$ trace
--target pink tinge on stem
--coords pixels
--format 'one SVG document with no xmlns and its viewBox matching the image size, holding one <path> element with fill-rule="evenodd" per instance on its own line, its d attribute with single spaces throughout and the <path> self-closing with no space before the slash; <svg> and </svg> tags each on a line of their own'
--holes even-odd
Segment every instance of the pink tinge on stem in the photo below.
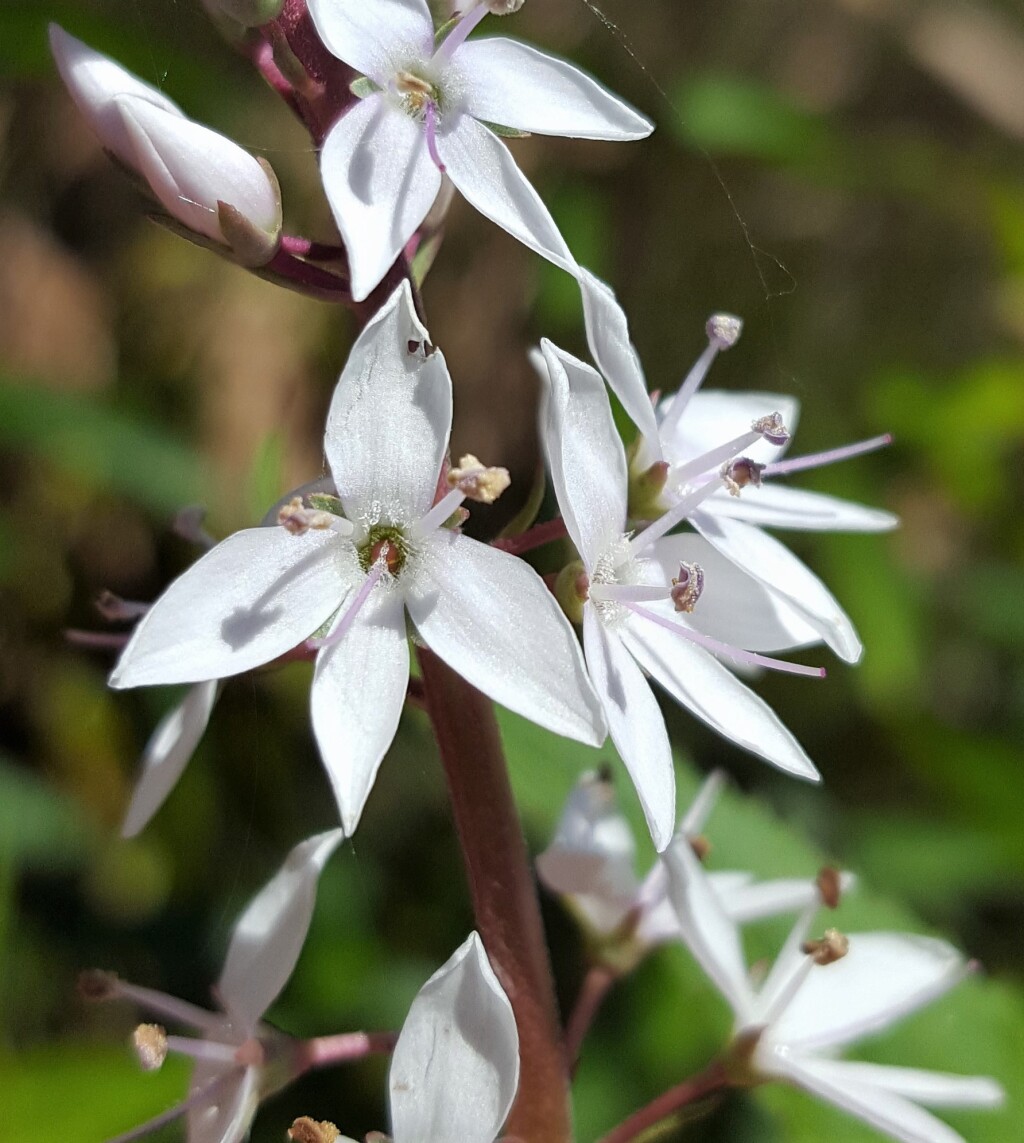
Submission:
<svg viewBox="0 0 1024 1143">
<path fill-rule="evenodd" d="M 427 101 L 425 111 L 425 129 L 427 149 L 433 163 L 442 174 L 446 174 L 446 167 L 438 152 L 436 135 L 437 127 L 437 105 L 432 99 Z"/>
<path fill-rule="evenodd" d="M 792 663 L 745 650 L 709 637 L 691 628 L 664 618 L 636 604 L 622 600 L 622 605 L 639 616 L 664 628 L 716 654 L 724 656 L 736 662 L 809 677 L 823 678 L 827 675 L 825 669 Z"/>
<path fill-rule="evenodd" d="M 771 463 L 764 466 L 761 475 L 765 477 L 785 475 L 842 461 L 881 449 L 891 444 L 894 437 L 887 433 L 863 441 L 818 453 Z"/>
</svg>

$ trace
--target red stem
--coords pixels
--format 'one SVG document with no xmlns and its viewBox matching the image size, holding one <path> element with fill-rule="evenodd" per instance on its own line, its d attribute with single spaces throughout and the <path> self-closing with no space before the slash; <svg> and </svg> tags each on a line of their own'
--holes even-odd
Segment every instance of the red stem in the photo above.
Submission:
<svg viewBox="0 0 1024 1143">
<path fill-rule="evenodd" d="M 731 1084 L 725 1069 L 716 1059 L 703 1071 L 670 1089 L 641 1109 L 600 1139 L 597 1143 L 630 1143 L 649 1128 L 688 1106 L 728 1088 Z"/>
<path fill-rule="evenodd" d="M 568 1077 L 547 950 L 529 859 L 509 781 L 497 722 L 491 702 L 428 650 L 418 651 L 427 705 L 447 779 L 453 815 L 465 862 L 477 926 L 495 972 L 513 1007 L 519 1032 L 521 1067 L 518 1095 L 505 1129 L 508 1136 L 533 1143 L 568 1143 L 572 1136 L 568 1097 Z"/>
<path fill-rule="evenodd" d="M 566 1057 L 571 1073 L 575 1073 L 584 1039 L 609 990 L 619 977 L 611 968 L 598 964 L 592 966 L 587 972 L 566 1028 L 565 1038 Z"/>
<path fill-rule="evenodd" d="M 492 546 L 515 555 L 519 555 L 551 542 L 565 538 L 568 534 L 564 520 L 560 517 L 534 526 L 519 535 L 492 540 Z"/>
</svg>

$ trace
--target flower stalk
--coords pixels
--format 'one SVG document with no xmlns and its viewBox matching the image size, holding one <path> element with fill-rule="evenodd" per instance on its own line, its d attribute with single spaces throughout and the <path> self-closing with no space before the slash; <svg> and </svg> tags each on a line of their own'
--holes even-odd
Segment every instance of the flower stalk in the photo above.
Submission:
<svg viewBox="0 0 1024 1143">
<path fill-rule="evenodd" d="M 599 1143 L 631 1143 L 650 1128 L 680 1111 L 723 1091 L 731 1085 L 726 1068 L 716 1059 L 707 1068 L 670 1089 L 636 1112 L 599 1140 Z"/>
</svg>

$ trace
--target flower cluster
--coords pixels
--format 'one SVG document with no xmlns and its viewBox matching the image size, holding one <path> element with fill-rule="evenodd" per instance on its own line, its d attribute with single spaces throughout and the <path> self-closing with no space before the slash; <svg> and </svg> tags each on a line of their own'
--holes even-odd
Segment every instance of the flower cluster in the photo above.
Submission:
<svg viewBox="0 0 1024 1143">
<path fill-rule="evenodd" d="M 342 825 L 299 844 L 238 921 L 216 991 L 217 1013 L 94 973 L 84 980 L 88 995 L 126 999 L 201 1033 L 193 1040 L 140 1024 L 134 1040 L 143 1067 L 158 1067 L 170 1051 L 196 1060 L 188 1099 L 138 1132 L 186 1115 L 191 1143 L 241 1143 L 260 1100 L 308 1069 L 390 1049 L 389 1124 L 395 1143 L 493 1143 L 504 1129 L 533 1141 L 536 1119 L 515 1120 L 516 1091 L 566 1069 L 537 949 L 518 950 L 541 932 L 525 857 L 513 892 L 504 894 L 502 861 L 514 865 L 523 846 L 514 815 L 479 798 L 467 754 L 493 755 L 497 730 L 438 695 L 438 670 L 553 733 L 599 749 L 609 737 L 635 787 L 658 858 L 643 880 L 635 872 L 635 844 L 604 774 L 583 777 L 537 870 L 580 916 L 607 986 L 657 946 L 685 943 L 733 1008 L 737 1030 L 714 1074 L 719 1087 L 783 1079 L 834 1102 L 901 1140 L 957 1138 L 917 1105 L 993 1105 L 1001 1096 L 994 1082 L 839 1061 L 828 1053 L 938 996 L 964 975 L 960 957 L 942 942 L 880 933 L 807 941 L 814 914 L 852 885 L 852 877 L 826 869 L 814 883 L 702 869 L 703 829 L 722 779 L 713 775 L 677 826 L 674 757 L 654 684 L 723 738 L 789 774 L 816 783 L 819 769 L 749 682 L 763 668 L 819 679 L 825 670 L 776 656 L 822 643 L 851 664 L 862 652 L 853 625 L 827 587 L 766 529 L 882 531 L 897 523 L 888 513 L 776 484 L 777 478 L 881 447 L 883 437 L 812 456 L 786 457 L 799 407 L 786 395 L 702 391 L 712 360 L 738 340 L 740 319 L 717 313 L 707 323 L 708 345 L 674 396 L 652 397 L 615 293 L 578 262 L 504 140 L 529 133 L 621 142 L 646 138 L 653 123 L 576 66 L 512 38 L 474 35 L 486 19 L 517 12 L 523 0 L 473 0 L 437 29 L 426 0 L 203 0 L 310 131 L 337 236 L 321 243 L 285 234 L 279 186 L 270 165 L 189 117 L 165 95 L 53 25 L 49 42 L 67 88 L 106 150 L 141 186 L 163 224 L 267 279 L 349 308 L 361 325 L 333 392 L 324 433 L 325 474 L 282 498 L 261 523 L 213 544 L 138 617 L 109 679 L 113 688 L 190 684 L 184 699 L 156 728 L 122 829 L 137 834 L 169 795 L 210 720 L 223 681 L 268 665 L 313 661 L 309 718 Z M 443 756 L 463 729 L 462 771 L 445 759 L 456 813 L 494 814 L 497 824 L 458 822 L 482 928 L 419 991 L 400 1035 L 354 1033 L 297 1042 L 263 1020 L 296 964 L 313 914 L 317 879 L 337 845 L 356 831 L 409 697 L 427 706 Z M 419 288 L 439 245 L 453 192 L 578 283 L 591 365 L 543 339 L 531 356 L 541 382 L 540 435 L 558 516 L 485 543 L 464 533 L 473 503 L 491 504 L 511 484 L 507 470 L 449 453 L 454 383 L 428 329 Z M 739 924 L 798 910 L 797 926 L 764 983 L 752 986 L 740 952 Z M 561 573 L 544 580 L 523 555 L 550 541 L 571 542 Z M 345 1139 L 333 1123 L 302 1117 L 290 1133 L 298 1141 Z M 615 394 L 638 431 L 628 449 L 616 429 L 608 390 Z M 487 877 L 471 837 L 504 847 Z M 412 673 L 410 643 L 419 653 L 423 679 Z"/>
</svg>

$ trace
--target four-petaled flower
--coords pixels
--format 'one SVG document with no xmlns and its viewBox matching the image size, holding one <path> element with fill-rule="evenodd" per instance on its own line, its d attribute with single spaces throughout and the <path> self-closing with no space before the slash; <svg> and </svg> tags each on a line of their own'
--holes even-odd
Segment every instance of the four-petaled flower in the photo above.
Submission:
<svg viewBox="0 0 1024 1143">
<path fill-rule="evenodd" d="M 338 513 L 289 504 L 280 514 L 281 526 L 246 529 L 224 540 L 172 583 L 139 624 L 109 680 L 114 687 L 206 681 L 237 674 L 278 658 L 321 630 L 311 700 L 313 727 L 347 833 L 355 830 L 379 766 L 392 741 L 404 703 L 409 675 L 407 616 L 425 645 L 492 699 L 556 732 L 597 746 L 607 734 L 600 705 L 590 685 L 574 633 L 539 576 L 522 560 L 465 536 L 449 525 L 466 496 L 458 485 L 434 503 L 452 421 L 452 384 L 442 354 L 429 346 L 427 333 L 416 317 L 408 284 L 404 282 L 358 337 L 333 397 L 324 446 L 338 492 Z"/>
<path fill-rule="evenodd" d="M 783 649 L 807 643 L 807 627 L 785 603 L 721 560 L 731 574 L 703 574 L 714 553 L 699 537 L 664 535 L 682 517 L 671 512 L 634 537 L 627 534 L 627 472 L 624 448 L 614 425 L 604 383 L 594 370 L 545 340 L 537 365 L 546 386 L 542 428 L 552 481 L 565 524 L 583 562 L 585 583 L 581 583 L 583 636 L 587 665 L 607 716 L 610 734 L 635 784 L 656 848 L 663 850 L 671 839 L 675 816 L 674 771 L 665 723 L 644 672 L 652 675 L 675 698 L 719 733 L 788 772 L 816 781 L 818 774 L 810 759 L 769 707 L 715 658 L 721 653 L 739 662 L 769 665 L 804 673 L 821 673 L 766 658 L 746 648 Z M 746 436 L 757 440 L 762 430 L 754 428 Z"/>
<path fill-rule="evenodd" d="M 953 947 L 935 938 L 885 932 L 844 935 L 829 929 L 822 940 L 807 940 L 817 907 L 813 904 L 801 915 L 764 982 L 756 989 L 748 975 L 737 925 L 724 911 L 714 887 L 695 855 L 685 847 L 674 847 L 664 858 L 669 875 L 669 894 L 685 942 L 713 984 L 729 1003 L 735 1018 L 733 1065 L 750 1082 L 786 1080 L 858 1117 L 902 1143 L 963 1143 L 961 1136 L 921 1107 L 996 1107 L 1003 1101 L 1002 1088 L 989 1077 L 970 1077 L 838 1059 L 836 1053 L 850 1043 L 880 1031 L 943 995 L 963 978 L 969 967 Z"/>
</svg>

